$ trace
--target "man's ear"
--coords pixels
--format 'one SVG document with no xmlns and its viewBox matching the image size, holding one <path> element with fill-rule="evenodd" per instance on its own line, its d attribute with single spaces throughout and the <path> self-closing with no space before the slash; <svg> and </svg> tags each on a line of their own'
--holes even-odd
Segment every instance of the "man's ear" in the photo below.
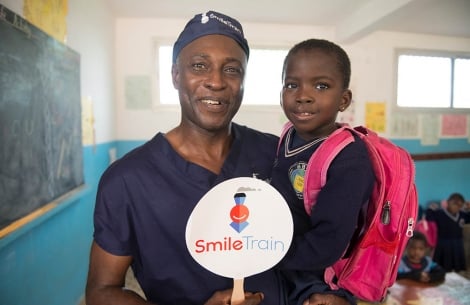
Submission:
<svg viewBox="0 0 470 305">
<path fill-rule="evenodd" d="M 172 80 L 174 88 L 178 90 L 179 84 L 179 71 L 177 65 L 177 63 L 173 63 L 171 72 L 172 76 Z"/>
</svg>

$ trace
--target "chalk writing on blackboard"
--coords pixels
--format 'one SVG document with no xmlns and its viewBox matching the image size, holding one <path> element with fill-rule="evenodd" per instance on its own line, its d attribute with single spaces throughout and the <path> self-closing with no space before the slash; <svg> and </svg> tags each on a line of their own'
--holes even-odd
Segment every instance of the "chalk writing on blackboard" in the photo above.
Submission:
<svg viewBox="0 0 470 305">
<path fill-rule="evenodd" d="M 83 184 L 83 161 L 81 139 L 80 77 L 80 58 L 79 54 L 43 32 L 0 4 L 0 225 L 0 229 L 75 188 Z"/>
</svg>

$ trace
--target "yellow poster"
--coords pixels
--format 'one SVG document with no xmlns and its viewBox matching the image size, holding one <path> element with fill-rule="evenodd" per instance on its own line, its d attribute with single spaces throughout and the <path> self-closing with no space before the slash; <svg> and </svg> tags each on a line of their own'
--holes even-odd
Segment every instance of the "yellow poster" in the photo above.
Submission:
<svg viewBox="0 0 470 305">
<path fill-rule="evenodd" d="M 385 132 L 386 120 L 386 102 L 366 102 L 366 106 L 365 123 L 366 127 L 378 133 L 382 133 Z"/>
<path fill-rule="evenodd" d="M 24 0 L 24 18 L 33 24 L 59 41 L 65 43 L 66 41 L 66 17 L 68 9 L 67 0 Z"/>
</svg>

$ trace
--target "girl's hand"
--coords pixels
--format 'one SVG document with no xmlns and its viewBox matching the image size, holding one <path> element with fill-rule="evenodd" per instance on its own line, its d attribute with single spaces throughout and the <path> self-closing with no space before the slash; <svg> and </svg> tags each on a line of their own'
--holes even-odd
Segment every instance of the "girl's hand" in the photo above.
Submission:
<svg viewBox="0 0 470 305">
<path fill-rule="evenodd" d="M 430 280 L 430 278 L 429 273 L 425 272 L 422 272 L 420 277 L 420 281 L 423 282 L 429 282 Z"/>
</svg>

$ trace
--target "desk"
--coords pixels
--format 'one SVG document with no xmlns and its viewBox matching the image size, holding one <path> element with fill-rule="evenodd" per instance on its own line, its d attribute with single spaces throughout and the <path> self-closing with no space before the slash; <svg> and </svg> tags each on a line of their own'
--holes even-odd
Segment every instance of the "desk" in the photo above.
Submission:
<svg viewBox="0 0 470 305">
<path fill-rule="evenodd" d="M 470 281 L 456 273 L 452 272 L 446 274 L 445 282 L 438 285 L 420 283 L 409 280 L 398 280 L 393 286 L 389 288 L 389 294 L 385 302 L 379 304 L 388 305 L 470 305 Z M 369 305 L 370 303 L 360 301 L 357 305 Z"/>
</svg>

